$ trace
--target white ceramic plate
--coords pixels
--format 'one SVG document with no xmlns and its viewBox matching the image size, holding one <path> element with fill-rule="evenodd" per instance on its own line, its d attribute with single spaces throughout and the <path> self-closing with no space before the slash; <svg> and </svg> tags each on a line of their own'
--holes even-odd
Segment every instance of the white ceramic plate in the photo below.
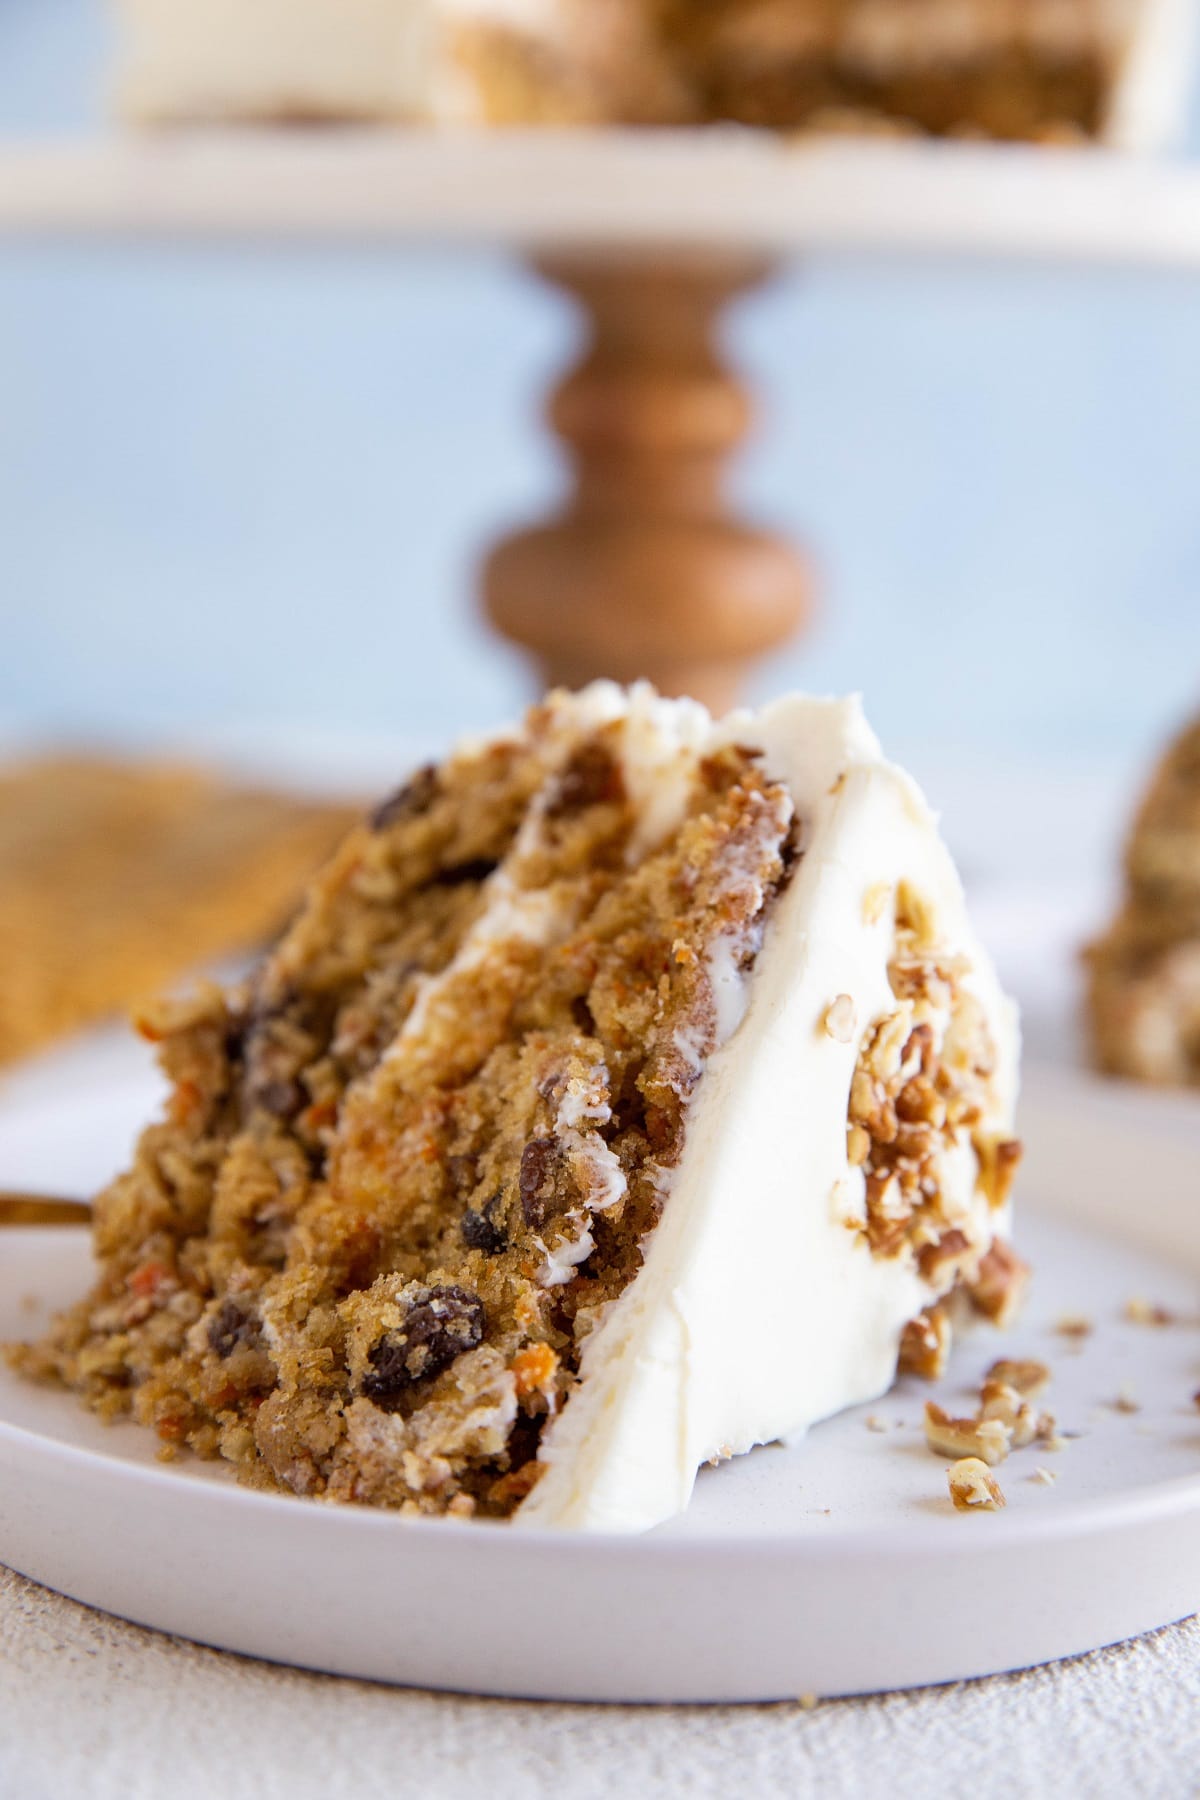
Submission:
<svg viewBox="0 0 1200 1800">
<path fill-rule="evenodd" d="M 1021 1196 L 1020 1237 L 1039 1272 L 1026 1318 L 1004 1341 L 983 1329 L 961 1345 L 941 1394 L 949 1406 L 966 1399 L 1000 1351 L 1048 1359 L 1056 1375 L 1051 1405 L 1071 1439 L 1061 1452 L 1019 1451 L 998 1472 L 1009 1503 L 1002 1514 L 956 1515 L 947 1498 L 943 1462 L 925 1449 L 919 1424 L 925 1386 L 903 1382 L 888 1399 L 817 1428 L 804 1446 L 766 1448 L 702 1477 L 687 1516 L 640 1539 L 553 1536 L 472 1523 L 426 1522 L 245 1492 L 213 1466 L 156 1463 L 153 1440 L 133 1426 L 103 1427 L 65 1397 L 0 1376 L 0 1558 L 39 1581 L 121 1616 L 242 1653 L 385 1681 L 517 1696 L 599 1700 L 756 1700 L 849 1693 L 972 1677 L 1081 1652 L 1182 1617 L 1200 1608 L 1200 1309 L 1200 1107 L 1034 1071 L 1023 1121 L 1030 1158 Z M 26 1334 L 84 1283 L 89 1255 L 82 1233 L 0 1233 L 0 1338 Z M 1135 1294 L 1171 1309 L 1176 1321 L 1161 1328 L 1127 1322 L 1122 1312 Z M 1064 1313 L 1090 1316 L 1095 1332 L 1076 1348 L 1052 1328 Z"/>
</svg>

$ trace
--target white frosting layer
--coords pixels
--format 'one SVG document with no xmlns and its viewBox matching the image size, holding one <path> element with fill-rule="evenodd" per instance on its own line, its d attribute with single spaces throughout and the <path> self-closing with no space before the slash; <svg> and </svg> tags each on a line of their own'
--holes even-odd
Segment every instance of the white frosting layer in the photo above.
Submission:
<svg viewBox="0 0 1200 1800">
<path fill-rule="evenodd" d="M 1126 12 L 1123 60 L 1109 110 L 1104 136 L 1115 148 L 1149 150 L 1164 148 L 1178 139 L 1186 119 L 1187 101 L 1195 80 L 1195 56 L 1200 33 L 1196 0 L 1115 0 Z"/>
<path fill-rule="evenodd" d="M 686 1506 L 698 1467 L 713 1456 L 792 1435 L 840 1409 L 879 1396 L 894 1379 L 901 1328 L 937 1295 L 907 1258 L 880 1259 L 844 1221 L 862 1201 L 862 1176 L 847 1161 L 846 1128 L 850 1082 L 863 1036 L 895 1004 L 886 972 L 893 945 L 892 906 L 870 905 L 867 896 L 908 881 L 932 911 L 936 935 L 971 962 L 967 982 L 986 1012 L 999 1054 L 995 1126 L 1007 1130 L 1016 1098 L 1017 1021 L 968 925 L 960 883 L 923 798 L 907 776 L 884 760 L 857 703 L 792 698 L 712 726 L 710 742 L 758 745 L 770 774 L 785 781 L 807 826 L 806 852 L 769 922 L 760 956 L 739 1000 L 725 1012 L 727 1040 L 710 1058 L 688 1117 L 685 1147 L 642 1270 L 585 1341 L 579 1387 L 542 1441 L 546 1472 L 517 1515 L 522 1524 L 616 1531 L 646 1529 Z M 968 1148 L 952 1159 L 950 1204 L 986 1238 L 993 1224 L 975 1187 L 976 1157 Z M 844 1043 L 824 1029 L 825 1012 L 839 995 L 850 996 L 854 1025 Z M 679 731 L 674 707 L 654 701 L 664 729 Z M 616 689 L 588 690 L 610 705 Z M 683 735 L 694 740 L 695 708 Z"/>
<path fill-rule="evenodd" d="M 249 118 L 286 115 L 365 119 L 417 117 L 427 113 L 437 57 L 438 31 L 433 0 L 117 0 L 125 47 L 117 90 L 122 111 L 139 120 Z"/>
</svg>

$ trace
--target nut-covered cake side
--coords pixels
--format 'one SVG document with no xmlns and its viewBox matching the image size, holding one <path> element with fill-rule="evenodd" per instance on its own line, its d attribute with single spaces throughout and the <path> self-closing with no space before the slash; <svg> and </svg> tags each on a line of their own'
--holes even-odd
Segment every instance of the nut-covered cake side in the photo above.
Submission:
<svg viewBox="0 0 1200 1800">
<path fill-rule="evenodd" d="M 667 1209 L 644 1251 L 644 1268 L 583 1343 L 578 1391 L 542 1441 L 544 1472 L 519 1514 L 523 1523 L 615 1530 L 649 1526 L 686 1506 L 698 1467 L 804 1431 L 840 1409 L 881 1396 L 904 1367 L 937 1374 L 949 1348 L 952 1295 L 962 1288 L 982 1314 L 1002 1324 L 1017 1307 L 1026 1270 L 1008 1244 L 1018 1049 L 1017 1018 L 969 924 L 960 882 L 919 791 L 883 757 L 856 704 L 793 697 L 723 724 L 788 789 L 797 810 L 800 856 L 772 911 L 732 1036 L 712 1053 L 693 1103 Z"/>
<path fill-rule="evenodd" d="M 940 945 L 918 894 L 902 887 L 897 897 L 895 945 L 887 976 L 898 1006 L 874 1024 L 860 1052 L 851 1090 L 848 1135 L 850 1161 L 863 1177 L 858 1224 L 875 1254 L 887 1256 L 907 1247 L 923 1276 L 952 1296 L 962 1293 L 976 1311 L 1003 1328 L 1017 1316 L 1028 1278 L 1028 1268 L 1008 1243 L 991 1230 L 989 1215 L 1004 1213 L 1022 1155 L 1019 1141 L 987 1115 L 998 1052 L 986 1012 L 964 981 L 970 967 L 963 957 Z M 952 1339 L 951 1308 L 944 1297 L 909 1323 L 901 1340 L 900 1363 L 904 1370 L 933 1380 L 945 1371 Z M 948 1158 L 974 1160 L 974 1181 L 965 1185 L 948 1178 Z M 987 1204 L 983 1215 L 973 1203 L 980 1195 Z"/>
</svg>

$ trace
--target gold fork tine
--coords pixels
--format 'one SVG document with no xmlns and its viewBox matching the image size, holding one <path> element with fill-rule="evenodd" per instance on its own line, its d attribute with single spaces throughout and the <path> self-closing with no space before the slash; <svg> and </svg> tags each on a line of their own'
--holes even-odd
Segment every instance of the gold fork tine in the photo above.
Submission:
<svg viewBox="0 0 1200 1800">
<path fill-rule="evenodd" d="M 18 1193 L 2 1192 L 0 1196 L 0 1226 L 60 1226 L 90 1223 L 92 1209 L 85 1203 L 64 1198 Z"/>
</svg>

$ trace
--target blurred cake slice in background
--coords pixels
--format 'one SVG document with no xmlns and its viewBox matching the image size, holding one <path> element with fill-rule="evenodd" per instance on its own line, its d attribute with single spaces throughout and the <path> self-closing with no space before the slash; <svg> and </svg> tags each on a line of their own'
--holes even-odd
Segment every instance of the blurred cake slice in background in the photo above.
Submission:
<svg viewBox="0 0 1200 1800">
<path fill-rule="evenodd" d="M 292 927 L 243 985 L 173 1004 L 148 1021 L 174 1091 L 129 1168 L 97 1202 L 98 1285 L 17 1366 L 74 1388 L 105 1417 L 130 1411 L 174 1449 L 228 1458 L 252 1484 L 423 1513 L 610 1531 L 644 1530 L 686 1506 L 699 1465 L 751 1450 L 888 1390 L 898 1369 L 940 1373 L 951 1338 L 950 1297 L 1004 1326 L 1018 1307 L 1027 1272 L 1009 1242 L 1018 1046 L 1017 1018 L 971 930 L 958 878 L 919 790 L 882 753 L 857 704 L 793 696 L 716 722 L 697 704 L 602 684 L 552 695 L 517 727 L 471 743 L 414 775 L 351 834 L 312 886 Z"/>
<path fill-rule="evenodd" d="M 1180 117 L 1190 70 L 1196 0 L 323 0 L 321 0 L 119 0 L 127 37 L 121 96 L 126 113 L 137 119 L 449 119 L 511 125 L 536 123 L 693 124 L 736 122 L 783 131 L 850 130 L 1023 139 L 1101 139 L 1125 146 L 1157 146 Z"/>
<path fill-rule="evenodd" d="M 308 877 L 343 832 L 352 814 L 344 808 L 231 786 L 195 769 L 63 757 L 20 764 L 0 773 L 0 1064 L 9 1063 L 68 1031 L 127 1010 L 188 971 L 224 955 L 256 948 L 286 921 Z"/>
<path fill-rule="evenodd" d="M 1162 1085 L 1200 1085 L 1200 724 L 1197 720 L 1174 742 L 1159 766 L 1135 818 L 1125 855 L 1126 896 L 1111 927 L 1088 951 L 1090 1025 L 1095 1059 L 1104 1071 Z"/>
</svg>

